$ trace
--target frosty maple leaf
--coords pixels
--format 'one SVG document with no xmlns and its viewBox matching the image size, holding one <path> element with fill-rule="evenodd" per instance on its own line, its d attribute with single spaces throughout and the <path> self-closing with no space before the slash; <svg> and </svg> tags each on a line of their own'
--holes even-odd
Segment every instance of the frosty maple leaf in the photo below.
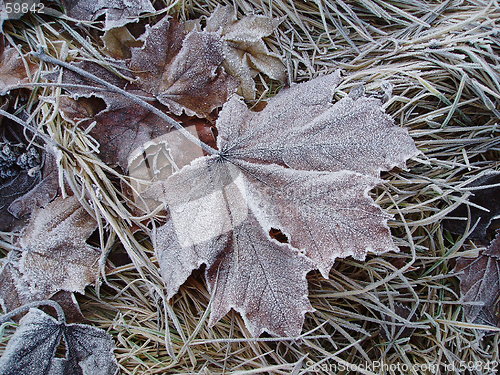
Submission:
<svg viewBox="0 0 500 375">
<path fill-rule="evenodd" d="M 112 0 L 114 1 L 100 0 L 96 1 L 90 0 L 62 0 L 66 12 L 69 16 L 78 20 L 89 21 L 95 21 L 100 15 L 105 15 L 105 25 L 104 30 L 123 26 L 128 23 L 137 21 L 140 14 L 145 13 L 155 13 L 154 8 L 149 0 Z"/>
<path fill-rule="evenodd" d="M 80 86 L 69 90 L 76 100 L 70 97 L 60 97 L 60 108 L 62 116 L 68 121 L 83 128 L 87 127 L 94 123 L 89 133 L 100 145 L 100 158 L 107 164 L 118 164 L 123 170 L 127 170 L 131 155 L 138 149 L 170 131 L 171 126 L 150 111 L 137 104 L 124 99 L 121 95 L 110 92 L 100 91 L 103 87 L 69 70 L 65 70 L 63 74 L 63 83 Z M 153 99 L 152 95 L 139 89 L 135 86 L 131 86 L 128 81 L 117 76 L 95 63 L 81 62 L 73 65 L 102 78 L 111 84 L 120 88 L 127 88 L 128 93 Z M 199 88 L 194 96 L 186 92 L 178 97 L 179 103 L 192 103 L 197 115 L 203 114 L 207 115 L 213 110 L 214 106 L 222 105 L 227 98 L 228 91 L 221 97 L 217 97 L 215 102 L 210 100 L 206 101 L 206 94 L 212 89 L 209 85 L 205 90 Z M 153 82 L 148 79 L 141 81 L 140 86 L 148 90 L 152 88 L 144 82 Z M 166 113 L 168 109 L 159 103 L 155 103 L 156 107 Z M 56 80 L 59 73 L 44 76 L 48 79 Z M 145 49 L 146 57 L 155 56 L 153 52 Z M 146 76 L 156 77 L 155 70 L 151 70 Z M 185 108 L 180 104 L 171 104 L 172 108 Z M 182 81 L 190 89 L 192 81 Z M 155 59 L 150 59 L 150 64 L 154 64 Z M 187 109 L 187 113 L 196 113 Z M 102 99 L 104 103 L 100 100 L 95 97 Z"/>
<path fill-rule="evenodd" d="M 481 302 L 483 305 L 465 305 L 463 306 L 466 317 L 469 322 L 494 326 L 499 326 L 498 309 L 499 311 L 498 299 L 500 295 L 500 230 L 498 230 L 496 237 L 482 254 L 475 258 L 466 258 L 462 257 L 458 259 L 454 272 L 458 272 L 460 281 L 460 289 L 463 302 Z"/>
<path fill-rule="evenodd" d="M 101 253 L 89 245 L 85 241 L 97 227 L 97 223 L 85 210 L 81 205 L 75 195 L 64 199 L 60 197 L 50 203 L 44 208 L 37 208 L 32 214 L 31 220 L 22 233 L 19 242 L 20 252 L 13 250 L 4 266 L 0 275 L 0 299 L 8 309 L 16 308 L 20 304 L 35 300 L 47 299 L 60 290 L 83 293 L 85 286 L 95 281 L 100 273 L 98 263 Z M 17 297 L 13 298 L 12 290 Z"/>
<path fill-rule="evenodd" d="M 102 330 L 85 324 L 67 324 L 63 321 L 58 321 L 40 310 L 33 307 L 21 320 L 19 327 L 10 340 L 0 360 L 0 373 L 7 375 L 23 374 L 38 375 L 52 374 L 63 375 L 115 375 L 120 372 L 113 353 L 114 347 L 112 337 Z M 62 337 L 66 344 L 66 358 L 56 358 L 55 354 Z"/>
<path fill-rule="evenodd" d="M 106 164 L 117 164 L 127 171 L 129 155 L 142 145 L 169 131 L 170 126 L 162 121 L 154 114 L 140 106 L 123 99 L 122 96 L 114 93 L 99 91 L 100 86 L 65 69 L 63 76 L 63 83 L 88 86 L 85 88 L 71 88 L 71 93 L 77 100 L 64 96 L 60 100 L 61 114 L 65 120 L 84 128 L 95 122 L 89 134 L 100 143 L 100 157 Z M 110 83 L 121 88 L 127 86 L 128 82 L 96 64 L 83 62 L 74 65 L 105 79 Z M 130 93 L 140 95 L 150 95 L 140 90 L 130 89 Z M 52 80 L 56 80 L 56 74 L 45 77 Z M 94 85 L 96 90 L 88 89 Z"/>
<path fill-rule="evenodd" d="M 166 17 L 152 27 L 148 27 L 143 37 L 145 45 L 141 48 L 131 48 L 130 68 L 137 74 L 139 86 L 153 94 L 176 115 L 181 115 L 183 111 L 188 115 L 193 116 L 206 117 L 216 108 L 222 106 L 238 86 L 237 81 L 225 72 L 221 65 L 224 60 L 223 43 L 218 34 L 193 30 L 186 34 L 185 26 L 175 21 L 169 21 Z"/>
<path fill-rule="evenodd" d="M 238 21 L 235 9 L 231 6 L 222 7 L 218 5 L 212 14 L 207 20 L 205 31 L 217 33 L 221 36 L 225 58 L 223 64 L 228 73 L 240 80 L 241 94 L 247 99 L 255 99 L 255 83 L 253 78 L 259 71 L 276 80 L 285 81 L 286 77 L 285 68 L 279 56 L 273 53 L 269 52 L 262 38 L 270 35 L 285 18 L 275 19 L 260 15 L 253 15 L 247 16 Z"/>
<path fill-rule="evenodd" d="M 234 97 L 224 105 L 217 122 L 219 153 L 198 159 L 165 180 L 152 186 L 145 195 L 165 202 L 170 212 L 169 221 L 154 232 L 155 249 L 170 299 L 194 269 L 206 263 L 206 277 L 213 300 L 210 324 L 214 324 L 232 308 L 241 313 L 251 333 L 256 336 L 265 331 L 277 335 L 296 336 L 300 333 L 305 313 L 313 310 L 307 298 L 306 274 L 312 269 L 319 269 L 326 278 L 336 258 L 351 256 L 363 260 L 368 252 L 381 253 L 395 249 L 387 223 L 388 217 L 367 194 L 378 183 L 380 170 L 405 166 L 406 159 L 419 153 L 406 129 L 395 126 L 391 118 L 383 112 L 377 100 L 366 98 L 354 99 L 347 97 L 332 105 L 333 92 L 341 79 L 337 72 L 283 90 L 260 112 L 251 112 L 239 98 Z M 270 238 L 269 232 L 273 228 L 278 229 L 288 237 L 287 245 Z"/>
</svg>

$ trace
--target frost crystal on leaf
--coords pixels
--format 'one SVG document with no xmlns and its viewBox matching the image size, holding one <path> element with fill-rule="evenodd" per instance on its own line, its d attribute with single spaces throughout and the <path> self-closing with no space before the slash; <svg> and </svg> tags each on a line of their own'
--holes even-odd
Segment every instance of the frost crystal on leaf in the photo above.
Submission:
<svg viewBox="0 0 500 375">
<path fill-rule="evenodd" d="M 143 37 L 145 41 L 143 48 L 131 48 L 131 55 L 130 68 L 136 72 L 139 86 L 148 92 L 153 93 L 160 102 L 165 105 L 176 115 L 181 115 L 183 111 L 190 116 L 206 117 L 216 108 L 222 106 L 238 86 L 237 81 L 223 70 L 221 65 L 224 60 L 222 39 L 216 33 L 202 32 L 195 29 L 186 34 L 185 26 L 175 21 L 169 21 L 166 17 L 155 25 L 147 30 Z"/>
<path fill-rule="evenodd" d="M 97 222 L 85 211 L 75 195 L 65 199 L 58 197 L 44 208 L 36 208 L 32 214 L 31 220 L 22 233 L 18 245 L 22 251 L 12 250 L 4 264 L 0 276 L 0 301 L 7 310 L 12 310 L 30 301 L 48 299 L 61 290 L 69 292 L 78 292 L 84 295 L 84 290 L 87 285 L 96 281 L 99 276 L 99 261 L 101 252 L 86 243 L 87 238 L 97 229 Z"/>
<path fill-rule="evenodd" d="M 499 326 L 498 312 L 499 308 L 498 299 L 500 295 L 500 230 L 497 230 L 496 237 L 482 254 L 474 259 L 461 257 L 458 260 L 454 271 L 459 273 L 461 297 L 462 302 L 479 302 L 483 305 L 472 304 L 464 304 L 463 308 L 468 321 L 473 323 L 494 326 Z"/>
<path fill-rule="evenodd" d="M 67 324 L 56 320 L 38 309 L 32 308 L 21 321 L 17 330 L 10 340 L 0 360 L 0 373 L 7 375 L 25 374 L 36 375 L 117 375 L 119 371 L 113 352 L 115 346 L 111 337 L 103 330 L 85 324 Z M 55 358 L 55 354 L 62 337 L 65 341 L 67 353 L 66 358 Z"/>
<path fill-rule="evenodd" d="M 138 20 L 138 16 L 143 13 L 155 13 L 154 8 L 149 0 L 66 0 L 62 0 L 66 12 L 69 16 L 78 20 L 87 21 L 95 21 L 100 15 L 105 15 L 105 25 L 104 30 L 123 26 L 128 23 L 135 22 Z"/>
<path fill-rule="evenodd" d="M 19 244 L 24 251 L 20 262 L 20 269 L 25 280 L 32 285 L 34 289 L 39 289 L 49 294 L 62 290 L 84 294 L 85 286 L 95 281 L 98 276 L 98 260 L 100 256 L 100 251 L 92 247 L 85 242 L 97 227 L 97 222 L 85 211 L 75 195 L 64 199 L 60 197 L 52 202 L 43 209 L 39 209 L 34 212 L 31 220 L 20 239 Z"/>
<path fill-rule="evenodd" d="M 147 189 L 145 196 L 164 201 L 170 213 L 168 222 L 154 232 L 155 248 L 169 297 L 173 296 L 194 269 L 206 264 L 206 276 L 213 298 L 210 324 L 214 324 L 232 308 L 241 313 L 251 333 L 256 336 L 265 331 L 275 335 L 296 336 L 300 334 L 305 312 L 313 310 L 307 298 L 306 273 L 318 268 L 326 278 L 336 257 L 353 256 L 357 259 L 364 259 L 367 252 L 381 253 L 397 249 L 393 244 L 387 222 L 388 217 L 367 194 L 379 181 L 379 172 L 396 166 L 404 169 L 406 160 L 419 153 L 406 129 L 395 126 L 391 118 L 384 113 L 378 101 L 367 98 L 345 98 L 332 105 L 333 91 L 341 80 L 338 72 L 283 90 L 260 112 L 251 112 L 239 98 L 234 97 L 224 105 L 217 121 L 219 154 L 197 159 L 177 173 Z M 270 238 L 269 232 L 273 228 L 281 230 L 288 238 L 287 245 Z"/>
<path fill-rule="evenodd" d="M 274 79 L 282 81 L 286 80 L 285 68 L 279 56 L 269 51 L 262 38 L 271 35 L 285 17 L 278 19 L 273 19 L 265 16 L 257 15 L 247 16 L 238 21 L 235 10 L 232 6 L 218 6 L 207 20 L 205 31 L 218 33 L 224 42 L 223 48 L 225 57 L 223 65 L 227 72 L 240 80 L 240 86 L 241 94 L 247 99 L 255 99 L 255 83 L 253 78 L 259 71 Z"/>
</svg>

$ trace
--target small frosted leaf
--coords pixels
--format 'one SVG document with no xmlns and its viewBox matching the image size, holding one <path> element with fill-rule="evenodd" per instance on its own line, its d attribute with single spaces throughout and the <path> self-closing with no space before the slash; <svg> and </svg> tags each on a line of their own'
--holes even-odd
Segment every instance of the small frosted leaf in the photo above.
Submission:
<svg viewBox="0 0 500 375">
<path fill-rule="evenodd" d="M 184 26 L 175 21 L 168 21 L 166 17 L 157 24 L 147 30 L 144 36 L 144 46 L 140 48 L 131 48 L 132 56 L 129 67 L 137 74 L 139 86 L 153 94 L 176 115 L 180 115 L 184 112 L 190 116 L 206 117 L 216 108 L 222 106 L 236 89 L 238 83 L 222 69 L 221 65 L 224 60 L 223 43 L 219 35 L 215 33 L 205 32 L 200 32 L 196 28 L 187 34 Z"/>
<path fill-rule="evenodd" d="M 492 326 L 499 326 L 498 309 L 499 311 L 498 299 L 500 296 L 500 230 L 498 230 L 496 237 L 485 251 L 476 258 L 459 258 L 454 272 L 459 272 L 461 297 L 463 302 L 481 302 L 483 305 L 463 305 L 464 312 L 468 321 L 477 324 L 484 324 Z"/>
<path fill-rule="evenodd" d="M 32 219 L 21 236 L 19 244 L 22 250 L 22 255 L 19 267 L 25 282 L 29 284 L 32 289 L 49 296 L 60 290 L 83 293 L 85 286 L 93 282 L 98 278 L 99 272 L 98 262 L 100 258 L 101 252 L 86 243 L 87 238 L 97 229 L 97 223 L 85 210 L 81 205 L 75 195 L 65 199 L 60 197 L 49 204 L 43 209 L 37 209 L 32 215 Z"/>
<path fill-rule="evenodd" d="M 50 374 L 59 375 L 117 375 L 119 371 L 113 352 L 115 346 L 111 337 L 105 331 L 91 326 L 80 324 L 67 324 L 56 320 L 38 309 L 32 308 L 21 320 L 18 328 L 10 340 L 0 360 L 0 372 L 5 375 L 15 375 L 19 374 L 42 375 Z M 67 353 L 65 358 L 55 358 L 55 353 L 62 337 L 65 341 Z"/>
<path fill-rule="evenodd" d="M 232 6 L 217 6 L 212 15 L 208 18 L 205 31 L 218 33 L 224 42 L 224 67 L 226 71 L 240 81 L 240 93 L 247 99 L 255 99 L 255 83 L 253 78 L 258 72 L 262 72 L 271 78 L 282 81 L 286 80 L 285 68 L 279 56 L 269 51 L 262 38 L 270 35 L 285 18 L 275 19 L 259 15 L 249 15 L 238 21 L 236 17 L 235 10 Z"/>
<path fill-rule="evenodd" d="M 104 30 L 108 30 L 114 28 L 123 26 L 128 23 L 137 22 L 139 15 L 145 13 L 155 13 L 154 8 L 149 0 L 122 0 L 104 1 L 82 0 L 62 0 L 66 14 L 70 17 L 84 21 L 95 21 L 100 15 L 105 15 L 105 25 Z"/>
</svg>

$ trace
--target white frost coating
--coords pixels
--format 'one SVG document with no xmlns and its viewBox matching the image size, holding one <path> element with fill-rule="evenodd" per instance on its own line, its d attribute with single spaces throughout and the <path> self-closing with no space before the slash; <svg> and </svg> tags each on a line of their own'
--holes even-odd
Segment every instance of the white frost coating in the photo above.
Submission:
<svg viewBox="0 0 500 375">
<path fill-rule="evenodd" d="M 207 195 L 201 197 L 197 199 L 186 202 L 181 206 L 176 206 L 175 202 L 166 201 L 169 204 L 171 217 L 174 224 L 178 240 L 181 247 L 188 247 L 208 241 L 232 230 L 235 226 L 239 226 L 246 218 L 248 214 L 248 207 L 244 193 L 244 189 L 241 173 L 238 173 L 238 176 L 228 185 Z M 227 201 L 228 205 L 221 205 L 220 201 Z M 200 228 L 193 232 L 192 227 Z"/>
<path fill-rule="evenodd" d="M 252 112 L 239 98 L 234 98 L 224 105 L 217 121 L 218 146 L 223 155 L 200 158 L 151 189 L 152 194 L 164 197 L 171 211 L 171 219 L 158 230 L 163 242 L 154 244 L 163 277 L 166 281 L 169 296 L 173 296 L 194 269 L 206 263 L 206 278 L 212 298 L 212 310 L 208 324 L 214 324 L 232 309 L 239 311 L 252 335 L 257 336 L 264 332 L 279 336 L 299 336 L 306 311 L 313 311 L 307 296 L 306 273 L 316 268 L 327 278 L 335 259 L 351 256 L 363 260 L 367 252 L 381 253 L 395 249 L 387 222 L 389 218 L 367 193 L 379 182 L 379 172 L 395 165 L 403 167 L 408 158 L 419 152 L 405 129 L 395 126 L 391 118 L 383 113 L 377 100 L 345 98 L 331 105 L 334 88 L 340 81 L 339 72 L 282 90 L 261 112 Z M 283 244 L 269 238 L 270 228 L 277 228 L 287 235 L 289 244 Z"/>
</svg>

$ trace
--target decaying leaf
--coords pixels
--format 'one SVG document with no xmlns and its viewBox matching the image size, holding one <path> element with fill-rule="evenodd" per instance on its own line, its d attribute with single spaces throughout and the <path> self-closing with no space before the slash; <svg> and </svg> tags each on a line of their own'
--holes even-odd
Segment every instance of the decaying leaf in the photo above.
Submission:
<svg viewBox="0 0 500 375">
<path fill-rule="evenodd" d="M 50 203 L 44 208 L 37 208 L 32 214 L 31 219 L 21 236 L 18 245 L 22 251 L 12 250 L 4 263 L 0 278 L 0 299 L 4 307 L 9 311 L 31 301 L 48 299 L 59 291 L 78 292 L 83 294 L 85 286 L 96 281 L 99 275 L 99 268 L 98 263 L 101 253 L 89 245 L 85 241 L 97 227 L 97 223 L 85 210 L 81 205 L 75 195 L 64 199 L 60 197 Z"/>
<path fill-rule="evenodd" d="M 482 305 L 463 305 L 463 307 L 467 320 L 472 323 L 494 326 L 499 326 L 499 309 L 498 300 L 500 296 L 500 230 L 498 230 L 496 237 L 491 243 L 488 248 L 484 251 L 476 258 L 466 258 L 462 257 L 458 259 L 454 272 L 459 272 L 461 297 L 463 302 L 478 302 Z"/>
<path fill-rule="evenodd" d="M 142 47 L 142 42 L 134 38 L 134 37 L 124 25 L 123 27 L 115 28 L 106 31 L 101 38 L 104 43 L 104 52 L 114 58 L 119 59 L 127 59 L 131 57 L 131 47 Z"/>
<path fill-rule="evenodd" d="M 59 188 L 58 171 L 55 158 L 50 152 L 45 152 L 44 156 L 42 173 L 41 174 L 41 180 L 30 190 L 20 197 L 14 200 L 8 207 L 8 212 L 18 219 L 30 213 L 36 208 L 40 207 L 44 207 L 56 197 Z"/>
<path fill-rule="evenodd" d="M 326 278 L 336 258 L 351 256 L 363 260 L 368 252 L 381 253 L 397 249 L 393 244 L 387 222 L 388 217 L 367 194 L 379 182 L 379 171 L 399 167 L 404 168 L 406 159 L 419 153 L 406 129 L 395 126 L 391 118 L 384 113 L 378 101 L 366 98 L 345 98 L 331 105 L 334 90 L 340 81 L 340 74 L 336 72 L 283 90 L 260 112 L 251 112 L 239 98 L 234 97 L 224 105 L 217 121 L 219 154 L 197 159 L 169 178 L 152 186 L 144 195 L 165 202 L 170 214 L 168 222 L 154 232 L 155 249 L 170 299 L 194 269 L 206 263 L 206 277 L 213 300 L 210 324 L 214 324 L 232 308 L 241 313 L 251 333 L 256 336 L 265 331 L 277 335 L 296 336 L 300 333 L 305 313 L 312 310 L 307 298 L 306 273 L 312 269 L 319 269 Z M 278 229 L 288 237 L 288 243 L 282 244 L 271 238 L 268 232 L 273 228 Z"/>
<path fill-rule="evenodd" d="M 16 49 L 12 47 L 7 47 L 0 56 L 0 92 L 3 92 L 13 86 L 29 82 L 28 72 L 32 75 L 36 70 L 36 65 L 31 62 L 28 57 L 22 57 Z M 1 39 L 4 35 L 0 35 Z"/>
<path fill-rule="evenodd" d="M 7 257 L 2 259 L 2 267 L 0 271 L 0 303 L 1 307 L 4 312 L 10 312 L 18 308 L 31 302 L 44 300 L 49 298 L 57 302 L 62 307 L 69 322 L 82 322 L 84 319 L 73 293 L 65 291 L 59 291 L 51 296 L 36 288 L 30 288 L 29 283 L 24 279 L 20 269 L 20 264 L 21 252 L 13 250 L 8 253 Z"/>
<path fill-rule="evenodd" d="M 473 231 L 470 233 L 469 238 L 474 239 L 483 239 L 487 238 L 487 230 L 493 220 L 500 217 L 500 172 L 496 171 L 488 171 L 471 183 L 464 187 L 472 189 L 473 196 L 469 197 L 470 202 L 485 209 L 482 209 L 464 204 L 461 205 L 447 215 L 447 217 L 443 222 L 443 227 L 453 233 L 463 235 L 466 231 L 468 220 L 468 209 L 470 209 L 470 228 L 478 222 Z M 494 185 L 491 187 L 487 186 Z"/>
<path fill-rule="evenodd" d="M 29 142 L 24 135 L 24 129 L 18 124 L 4 117 L 0 124 L 0 231 L 7 231 L 17 230 L 25 224 L 24 219 L 37 207 L 44 206 L 57 196 L 59 185 L 57 174 L 57 166 L 51 153 L 33 144 L 28 147 Z"/>
<path fill-rule="evenodd" d="M 27 374 L 34 375 L 115 375 L 119 373 L 118 365 L 113 353 L 115 346 L 111 337 L 105 331 L 88 325 L 78 324 L 68 324 L 56 320 L 39 309 L 32 308 L 21 320 L 18 328 L 10 340 L 0 360 L 0 373 L 7 375 Z M 60 342 L 62 337 L 66 345 L 66 358 L 56 358 L 55 354 Z"/>
<path fill-rule="evenodd" d="M 247 16 L 238 21 L 235 9 L 231 6 L 223 6 L 219 5 L 207 20 L 205 31 L 218 33 L 224 42 L 223 46 L 225 58 L 223 65 L 227 72 L 240 80 L 240 94 L 247 99 L 255 99 L 255 86 L 254 77 L 259 71 L 272 78 L 284 82 L 286 79 L 285 68 L 279 56 L 273 53 L 269 52 L 262 38 L 270 35 L 285 18 L 273 19 L 265 16 L 255 15 Z"/>
<path fill-rule="evenodd" d="M 137 154 L 136 150 L 142 150 L 157 139 L 171 130 L 171 125 L 146 109 L 125 99 L 121 95 L 98 90 L 102 86 L 96 85 L 87 79 L 81 77 L 70 71 L 63 71 L 63 83 L 88 86 L 79 88 L 73 88 L 69 90 L 75 99 L 65 96 L 60 97 L 59 108 L 64 119 L 84 129 L 92 125 L 89 134 L 99 143 L 100 159 L 109 164 L 117 164 L 126 172 L 130 157 Z M 128 85 L 128 81 L 117 76 L 94 63 L 82 62 L 75 65 L 121 88 L 127 88 L 131 94 L 152 98 L 150 94 L 136 88 L 136 86 Z M 58 73 L 45 76 L 49 80 L 57 81 Z M 166 107 L 156 102 L 157 109 L 167 112 Z M 89 86 L 95 86 L 96 90 L 88 89 Z M 152 69 L 150 75 L 156 77 Z M 192 83 L 187 83 L 189 88 Z M 228 97 L 224 95 L 224 100 Z M 204 114 L 208 116 L 209 112 Z"/>
<path fill-rule="evenodd" d="M 30 291 L 28 283 L 23 278 L 19 268 L 19 264 L 21 253 L 13 250 L 9 252 L 8 256 L 2 259 L 2 268 L 0 274 L 0 302 L 4 312 L 9 312 L 23 305 L 36 300 L 42 300 L 46 298 L 46 295 L 41 295 L 36 291 Z"/>
<path fill-rule="evenodd" d="M 75 73 L 69 69 L 62 72 L 62 83 L 74 86 L 68 89 L 74 99 L 95 97 L 100 98 L 105 101 L 105 106 L 109 109 L 114 109 L 114 106 L 120 107 L 124 106 L 123 102 L 125 100 L 122 95 L 112 92 L 100 84 L 97 84 L 92 80 Z M 133 90 L 138 88 L 134 87 L 130 88 L 130 81 L 133 79 L 127 74 L 125 62 L 115 61 L 112 66 L 123 76 L 120 76 L 96 63 L 87 61 L 82 61 L 77 63 L 71 63 L 76 67 L 86 71 L 108 82 L 109 83 L 122 89 L 129 89 Z M 61 71 L 55 71 L 44 75 L 43 78 L 55 82 L 59 82 Z M 144 92 L 138 90 L 138 95 L 144 95 Z M 81 112 L 83 113 L 89 109 L 85 108 Z"/>
<path fill-rule="evenodd" d="M 78 20 L 87 21 L 94 21 L 102 15 L 105 15 L 105 25 L 104 30 L 120 27 L 132 22 L 137 22 L 138 16 L 144 13 L 154 13 L 155 9 L 149 0 L 115 0 L 111 1 L 101 0 L 96 1 L 88 0 L 61 0 L 67 15 Z"/>
<path fill-rule="evenodd" d="M 127 169 L 129 156 L 136 148 L 169 131 L 170 126 L 146 109 L 125 99 L 119 94 L 84 88 L 77 88 L 69 90 L 76 99 L 65 96 L 61 97 L 59 106 L 64 119 L 85 129 L 95 122 L 89 134 L 100 144 L 100 159 L 109 164 L 118 164 L 123 170 Z M 127 81 L 117 76 L 96 64 L 84 62 L 75 65 L 100 77 L 121 88 L 127 87 Z M 70 71 L 64 71 L 63 76 L 63 82 L 76 85 L 95 86 L 93 82 L 81 77 Z M 148 94 L 140 90 L 133 89 L 129 92 L 144 96 Z M 50 75 L 47 79 L 56 80 L 56 75 Z"/>
<path fill-rule="evenodd" d="M 222 67 L 224 58 L 222 41 L 218 34 L 193 30 L 186 34 L 184 26 L 176 21 L 169 21 L 166 17 L 152 27 L 148 27 L 144 37 L 144 46 L 140 48 L 131 48 L 132 56 L 129 67 L 137 74 L 139 86 L 153 94 L 176 115 L 181 115 L 183 111 L 190 116 L 207 117 L 214 109 L 223 105 L 231 94 L 235 91 L 238 85 L 237 81 L 227 74 Z"/>
<path fill-rule="evenodd" d="M 59 197 L 44 208 L 37 209 L 33 214 L 19 241 L 23 253 L 20 263 L 20 270 L 23 274 L 24 279 L 29 283 L 31 288 L 39 289 L 49 294 L 62 290 L 83 293 L 85 286 L 95 281 L 99 274 L 98 261 L 101 255 L 100 251 L 87 244 L 86 240 L 97 228 L 97 223 L 81 205 L 76 196 L 71 196 L 66 198 Z"/>
</svg>

